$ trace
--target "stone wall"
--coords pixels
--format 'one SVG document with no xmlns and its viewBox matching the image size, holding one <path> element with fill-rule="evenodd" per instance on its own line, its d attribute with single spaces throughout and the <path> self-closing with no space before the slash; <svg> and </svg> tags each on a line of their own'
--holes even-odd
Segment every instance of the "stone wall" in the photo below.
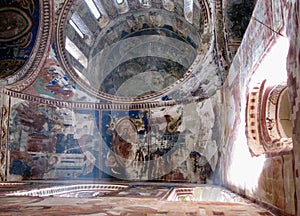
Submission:
<svg viewBox="0 0 300 216">
<path fill-rule="evenodd" d="M 287 26 L 287 34 L 289 38 L 290 44 L 289 54 L 287 64 L 288 72 L 288 84 L 290 88 L 290 96 L 292 113 L 293 129 L 294 153 L 295 168 L 294 173 L 296 192 L 297 202 L 296 202 L 299 215 L 300 203 L 299 199 L 300 195 L 300 179 L 299 175 L 300 161 L 300 144 L 299 146 L 300 140 L 300 115 L 299 111 L 300 97 L 300 72 L 300 34 L 299 21 L 300 5 L 298 1 L 292 1 L 286 6 L 289 10 L 287 14 L 288 19 Z"/>
<path fill-rule="evenodd" d="M 295 181 L 298 180 L 296 167 L 296 175 L 294 168 L 298 160 L 296 154 L 299 141 L 296 137 L 299 126 L 294 122 L 293 141 L 295 156 L 291 150 L 283 150 L 269 155 L 262 146 L 262 154 L 255 155 L 251 150 L 250 145 L 256 140 L 249 140 L 249 134 L 246 133 L 247 119 L 251 117 L 247 115 L 248 98 L 248 94 L 253 87 L 264 80 L 268 81 L 273 77 L 287 72 L 276 67 L 276 61 L 282 61 L 283 67 L 287 71 L 290 96 L 293 107 L 292 112 L 292 121 L 297 122 L 297 102 L 298 77 L 299 71 L 298 67 L 299 63 L 295 54 L 295 47 L 298 51 L 299 44 L 295 44 L 297 40 L 298 34 L 297 26 L 299 21 L 296 16 L 299 12 L 298 5 L 290 2 L 282 1 L 257 1 L 251 20 L 240 47 L 237 52 L 230 69 L 228 78 L 224 87 L 225 102 L 224 105 L 227 111 L 225 119 L 224 137 L 228 137 L 221 151 L 222 152 L 220 174 L 220 182 L 232 190 L 249 198 L 276 211 L 281 215 L 295 215 L 297 207 L 295 205 L 296 195 L 296 188 Z M 275 51 L 281 40 L 285 40 L 288 36 L 290 43 L 290 50 L 287 57 L 283 54 L 287 47 L 281 51 Z M 269 68 L 271 76 L 267 76 L 268 68 L 264 66 L 266 61 L 270 61 Z M 269 58 L 269 56 L 276 56 L 275 52 L 280 56 L 279 60 Z M 251 124 L 254 126 L 260 124 L 260 118 Z M 258 97 L 257 105 L 262 109 L 260 102 L 262 98 Z M 284 66 L 286 57 L 288 60 L 287 67 Z M 258 131 L 258 135 L 262 136 L 262 131 Z M 263 144 L 256 141 L 259 146 Z"/>
</svg>

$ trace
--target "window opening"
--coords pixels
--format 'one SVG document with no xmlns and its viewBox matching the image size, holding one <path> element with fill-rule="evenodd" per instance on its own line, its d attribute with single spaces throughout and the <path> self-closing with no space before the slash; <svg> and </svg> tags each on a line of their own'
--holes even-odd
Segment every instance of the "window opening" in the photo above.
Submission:
<svg viewBox="0 0 300 216">
<path fill-rule="evenodd" d="M 184 3 L 184 14 L 185 18 L 188 22 L 193 23 L 193 0 L 185 0 Z"/>
<path fill-rule="evenodd" d="M 73 67 L 73 68 L 79 77 L 89 84 L 90 84 L 89 80 L 75 67 Z"/>
<path fill-rule="evenodd" d="M 70 24 L 79 35 L 81 38 L 84 38 L 84 34 L 83 33 L 79 28 L 75 22 L 74 22 L 72 18 L 69 22 Z"/>
<path fill-rule="evenodd" d="M 279 128 L 280 134 L 285 137 L 290 138 L 292 137 L 292 129 L 291 112 L 290 105 L 288 88 L 286 87 L 282 92 L 279 99 L 278 108 L 278 112 Z"/>
<path fill-rule="evenodd" d="M 119 4 L 119 5 L 124 3 L 124 0 L 116 0 L 117 4 Z"/>
<path fill-rule="evenodd" d="M 100 12 L 95 3 L 93 0 L 85 0 L 85 1 L 89 8 L 92 13 L 97 20 L 99 20 L 102 16 L 101 12 Z"/>
<path fill-rule="evenodd" d="M 124 0 L 115 0 L 114 2 L 119 14 L 122 14 L 128 12 L 129 10 L 128 2 Z"/>
<path fill-rule="evenodd" d="M 67 37 L 66 38 L 66 43 L 65 47 L 68 52 L 84 67 L 87 68 L 88 61 L 87 58 L 77 46 Z"/>
<path fill-rule="evenodd" d="M 150 0 L 140 0 L 140 4 L 144 7 L 151 7 L 151 4 Z"/>
<path fill-rule="evenodd" d="M 79 14 L 76 12 L 75 11 L 72 15 L 70 22 L 70 23 L 77 32 L 76 27 L 80 33 L 78 34 L 83 34 L 84 38 L 86 36 L 92 37 L 93 34 L 92 33 L 90 29 L 89 28 L 81 18 Z"/>
</svg>

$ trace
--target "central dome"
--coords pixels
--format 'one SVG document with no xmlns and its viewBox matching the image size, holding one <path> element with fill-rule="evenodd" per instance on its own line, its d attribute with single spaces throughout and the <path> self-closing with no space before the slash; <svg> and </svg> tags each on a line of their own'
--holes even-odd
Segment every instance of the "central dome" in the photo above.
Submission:
<svg viewBox="0 0 300 216">
<path fill-rule="evenodd" d="M 191 6 L 189 11 L 187 2 L 193 3 L 193 1 L 162 1 L 161 3 L 152 3 L 148 1 L 140 1 L 134 6 L 131 1 L 119 0 L 108 1 L 92 0 L 84 1 L 67 1 L 62 9 L 66 11 L 67 17 L 60 17 L 59 22 L 63 23 L 65 27 L 64 34 L 58 33 L 58 40 L 64 42 L 58 44 L 62 64 L 68 73 L 80 86 L 99 98 L 114 100 L 141 100 L 157 98 L 179 85 L 190 75 L 189 69 L 197 57 L 197 65 L 205 53 L 202 44 L 203 22 L 200 6 L 195 8 Z"/>
</svg>

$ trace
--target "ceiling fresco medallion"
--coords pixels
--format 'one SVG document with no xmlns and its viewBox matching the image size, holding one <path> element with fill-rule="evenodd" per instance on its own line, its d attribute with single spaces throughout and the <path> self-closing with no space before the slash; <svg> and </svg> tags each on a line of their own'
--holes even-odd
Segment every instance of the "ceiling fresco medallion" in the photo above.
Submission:
<svg viewBox="0 0 300 216">
<path fill-rule="evenodd" d="M 6 7 L 4 8 L 0 8 L 0 42 L 9 42 L 20 38 L 24 36 L 30 32 L 33 26 L 33 22 L 31 16 L 21 9 L 16 7 Z"/>
<path fill-rule="evenodd" d="M 0 2 L 0 78 L 5 78 L 10 81 L 7 83 L 13 82 L 20 78 L 22 73 L 16 74 L 26 63 L 30 56 L 31 56 L 37 35 L 39 20 L 37 19 L 39 14 L 39 0 L 26 0 L 21 2 L 18 1 Z M 14 74 L 17 77 L 13 77 Z M 23 71 L 24 73 L 27 71 Z"/>
<path fill-rule="evenodd" d="M 15 91 L 21 91 L 28 87 L 35 80 L 43 66 L 43 63 L 46 58 L 45 52 L 47 53 L 51 43 L 52 35 L 52 30 L 51 1 L 47 0 L 12 0 L 10 1 L 0 1 L 0 85 L 4 86 L 8 89 Z"/>
</svg>

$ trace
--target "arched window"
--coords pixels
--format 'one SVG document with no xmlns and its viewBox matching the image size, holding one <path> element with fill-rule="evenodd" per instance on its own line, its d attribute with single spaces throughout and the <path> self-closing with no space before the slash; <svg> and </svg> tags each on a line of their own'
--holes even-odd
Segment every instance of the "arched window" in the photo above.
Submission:
<svg viewBox="0 0 300 216">
<path fill-rule="evenodd" d="M 286 62 L 289 46 L 288 38 L 280 36 L 260 60 L 259 64 L 252 68 L 256 69 L 250 73 L 251 77 L 248 84 L 247 105 L 246 109 L 247 113 L 246 128 L 248 145 L 250 150 L 253 155 L 268 154 L 275 154 L 280 152 L 289 151 L 293 149 L 292 136 L 292 130 L 291 115 L 288 89 L 287 84 L 287 77 Z"/>
<path fill-rule="evenodd" d="M 292 139 L 292 127 L 290 106 L 288 88 L 286 84 L 284 83 L 272 86 L 265 86 L 266 79 L 261 83 L 257 83 L 249 92 L 247 106 L 247 133 L 248 145 L 253 155 L 259 155 L 265 153 L 276 153 L 291 150 L 293 146 Z"/>
<path fill-rule="evenodd" d="M 189 23 L 193 23 L 193 0 L 184 0 L 184 14 L 185 18 Z"/>
<path fill-rule="evenodd" d="M 110 20 L 100 0 L 85 0 L 86 3 L 89 9 L 94 16 L 98 23 L 101 28 L 105 27 L 109 22 Z"/>
<path fill-rule="evenodd" d="M 147 8 L 151 7 L 151 1 L 149 0 L 140 0 L 140 3 L 142 7 L 146 7 Z"/>
<path fill-rule="evenodd" d="M 116 3 L 119 4 L 119 5 L 124 3 L 124 0 L 116 0 Z"/>
<path fill-rule="evenodd" d="M 87 68 L 88 63 L 88 59 L 87 58 L 80 49 L 76 46 L 74 42 L 67 37 L 66 36 L 65 47 L 66 49 L 70 54 L 75 61 L 76 61 L 85 68 Z"/>
<path fill-rule="evenodd" d="M 129 7 L 127 0 L 114 0 L 115 6 L 117 9 L 119 14 L 122 14 L 128 12 L 130 8 Z"/>
<path fill-rule="evenodd" d="M 92 0 L 85 0 L 85 1 L 89 8 L 92 13 L 96 19 L 97 20 L 99 20 L 102 16 L 102 15 L 100 11 L 95 4 L 96 3 Z"/>
<path fill-rule="evenodd" d="M 286 84 L 279 84 L 279 85 L 268 87 L 265 92 L 263 96 L 261 118 L 261 124 L 263 135 L 263 143 L 264 147 L 267 152 L 274 152 L 286 150 L 290 150 L 292 147 L 292 130 L 291 115 L 289 97 L 288 89 Z"/>
</svg>

